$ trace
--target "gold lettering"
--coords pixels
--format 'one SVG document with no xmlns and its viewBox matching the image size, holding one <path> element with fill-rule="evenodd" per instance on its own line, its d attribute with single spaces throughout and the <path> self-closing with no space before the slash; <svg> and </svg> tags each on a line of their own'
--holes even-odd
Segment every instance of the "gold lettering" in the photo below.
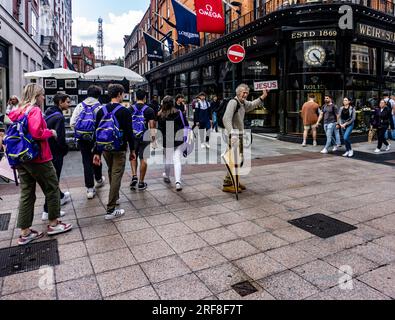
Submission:
<svg viewBox="0 0 395 320">
<path fill-rule="evenodd" d="M 254 45 L 258 44 L 258 40 L 256 36 L 254 36 L 253 39 L 253 45 Z"/>
<path fill-rule="evenodd" d="M 309 34 L 309 37 L 314 37 L 315 35 L 315 31 L 311 31 Z"/>
<path fill-rule="evenodd" d="M 366 33 L 368 36 L 372 36 L 372 27 L 367 27 L 367 29 Z"/>
</svg>

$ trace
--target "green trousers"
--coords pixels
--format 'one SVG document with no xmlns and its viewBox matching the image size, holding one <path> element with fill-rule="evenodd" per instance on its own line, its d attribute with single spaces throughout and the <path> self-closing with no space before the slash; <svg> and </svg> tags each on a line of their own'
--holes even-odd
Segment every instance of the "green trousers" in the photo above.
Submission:
<svg viewBox="0 0 395 320">
<path fill-rule="evenodd" d="M 46 201 L 48 205 L 48 210 L 49 220 L 56 220 L 60 215 L 60 200 L 59 183 L 54 166 L 51 161 L 49 162 L 40 164 L 28 163 L 20 165 L 17 169 L 20 180 L 20 200 L 17 227 L 23 230 L 31 227 L 34 219 L 34 207 L 36 199 L 36 183 L 40 186 L 45 196 Z"/>
<path fill-rule="evenodd" d="M 126 151 L 124 152 L 104 152 L 103 154 L 108 167 L 108 174 L 109 178 L 110 186 L 109 198 L 107 206 L 107 212 L 112 212 L 116 207 L 116 203 L 120 196 L 120 190 L 123 174 L 124 176 L 126 161 Z"/>
</svg>

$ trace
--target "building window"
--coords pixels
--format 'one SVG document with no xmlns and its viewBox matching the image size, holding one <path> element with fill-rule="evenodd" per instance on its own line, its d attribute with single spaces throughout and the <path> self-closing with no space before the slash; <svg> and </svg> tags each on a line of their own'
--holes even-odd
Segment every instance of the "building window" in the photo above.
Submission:
<svg viewBox="0 0 395 320">
<path fill-rule="evenodd" d="M 33 10 L 31 12 L 31 34 L 34 38 L 35 37 L 38 35 L 37 22 L 38 18 Z"/>
<path fill-rule="evenodd" d="M 395 76 L 395 52 L 385 51 L 384 52 L 384 76 Z"/>
<path fill-rule="evenodd" d="M 361 74 L 376 75 L 376 70 L 377 54 L 376 48 L 371 48 L 367 46 L 355 44 L 351 44 L 351 57 L 350 64 L 351 72 L 354 73 Z"/>
</svg>

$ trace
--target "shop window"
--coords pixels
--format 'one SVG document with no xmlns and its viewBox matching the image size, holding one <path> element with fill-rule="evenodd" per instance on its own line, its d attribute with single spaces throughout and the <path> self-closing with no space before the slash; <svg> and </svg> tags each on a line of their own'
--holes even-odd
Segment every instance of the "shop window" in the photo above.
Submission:
<svg viewBox="0 0 395 320">
<path fill-rule="evenodd" d="M 377 52 L 375 48 L 371 48 L 367 46 L 355 44 L 351 44 L 351 57 L 350 64 L 351 72 L 354 73 L 359 74 L 376 75 Z"/>
<path fill-rule="evenodd" d="M 243 63 L 242 70 L 243 79 L 258 80 L 262 80 L 263 76 L 269 75 L 271 74 L 270 69 L 271 64 L 269 59 L 257 59 L 255 60 L 244 61 Z"/>
<path fill-rule="evenodd" d="M 384 52 L 384 76 L 395 76 L 395 52 L 385 51 Z"/>
<path fill-rule="evenodd" d="M 175 76 L 174 81 L 174 87 L 178 88 L 181 87 L 186 87 L 187 85 L 187 75 L 186 73 L 182 73 Z"/>
<path fill-rule="evenodd" d="M 190 74 L 190 85 L 199 85 L 200 76 L 199 75 L 200 72 L 197 69 L 196 71 L 192 71 Z"/>
<path fill-rule="evenodd" d="M 215 79 L 215 70 L 214 66 L 207 66 L 209 67 L 204 67 L 202 70 L 202 76 L 203 82 L 204 84 L 213 82 Z"/>
<path fill-rule="evenodd" d="M 306 40 L 302 41 L 296 42 L 294 46 L 291 51 L 290 59 L 289 68 L 292 72 L 315 72 L 320 70 L 324 71 L 328 71 L 331 69 L 335 69 L 336 65 L 336 40 Z"/>
</svg>

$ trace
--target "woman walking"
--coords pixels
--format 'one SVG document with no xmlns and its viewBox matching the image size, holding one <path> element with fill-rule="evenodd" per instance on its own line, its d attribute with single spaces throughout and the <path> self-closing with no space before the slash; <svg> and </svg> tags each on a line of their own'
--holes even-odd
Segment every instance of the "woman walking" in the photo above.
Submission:
<svg viewBox="0 0 395 320">
<path fill-rule="evenodd" d="M 356 114 L 355 109 L 351 104 L 351 100 L 349 98 L 345 97 L 343 101 L 343 105 L 340 109 L 339 114 L 338 123 L 342 131 L 346 148 L 346 153 L 342 157 L 350 157 L 350 158 L 354 156 L 354 152 L 351 145 L 350 139 L 354 126 L 356 118 Z"/>
<path fill-rule="evenodd" d="M 185 118 L 183 120 L 183 113 L 176 109 L 173 98 L 167 95 L 162 102 L 162 108 L 158 115 L 158 129 L 162 132 L 165 161 L 165 173 L 163 173 L 164 183 L 170 184 L 171 182 L 170 177 L 171 165 L 174 164 L 174 170 L 176 186 L 176 191 L 182 191 L 181 177 L 182 171 L 182 164 L 181 162 L 184 150 L 183 146 L 184 142 L 184 122 L 187 123 Z"/>
<path fill-rule="evenodd" d="M 20 179 L 20 200 L 17 227 L 21 229 L 21 234 L 18 240 L 18 245 L 25 245 L 44 236 L 43 233 L 31 229 L 34 216 L 34 208 L 36 197 L 36 183 L 39 184 L 45 196 L 48 205 L 49 223 L 47 230 L 47 235 L 56 235 L 72 230 L 72 225 L 63 223 L 58 219 L 60 215 L 60 199 L 59 184 L 54 167 L 52 163 L 52 156 L 49 145 L 48 139 L 52 137 L 56 138 L 56 131 L 47 129 L 46 123 L 43 117 L 41 110 L 44 100 L 44 89 L 40 86 L 36 84 L 28 84 L 25 88 L 23 92 L 22 100 L 18 109 L 10 113 L 9 118 L 14 122 L 22 118 L 26 113 L 28 121 L 27 129 L 31 136 L 39 145 L 39 153 L 38 157 L 29 162 L 18 165 L 17 169 Z"/>
<path fill-rule="evenodd" d="M 377 129 L 378 143 L 375 153 L 380 153 L 383 144 L 387 146 L 386 151 L 390 150 L 391 146 L 385 138 L 385 134 L 389 126 L 394 131 L 394 122 L 392 116 L 392 110 L 386 107 L 387 103 L 383 100 L 381 100 L 378 108 L 376 108 L 372 116 L 371 123 L 373 128 Z"/>
</svg>

